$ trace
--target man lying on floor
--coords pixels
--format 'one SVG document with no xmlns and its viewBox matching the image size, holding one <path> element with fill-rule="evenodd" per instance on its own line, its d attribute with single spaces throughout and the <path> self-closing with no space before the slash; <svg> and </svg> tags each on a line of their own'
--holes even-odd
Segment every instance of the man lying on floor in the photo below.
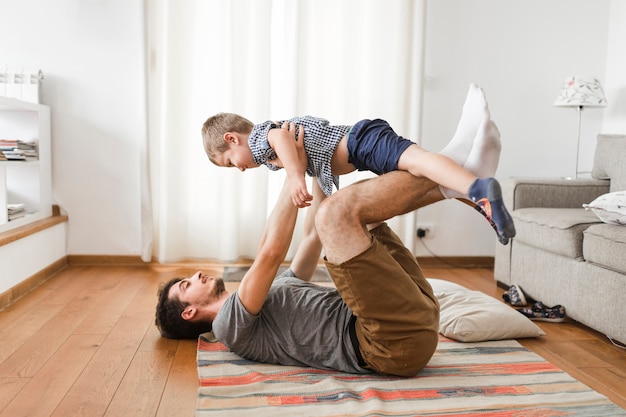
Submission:
<svg viewBox="0 0 626 417">
<path fill-rule="evenodd" d="M 305 236 L 289 269 L 276 278 L 277 270 L 287 255 L 299 210 L 292 204 L 287 178 L 276 204 L 266 223 L 254 262 L 234 293 L 228 293 L 221 278 L 208 276 L 199 272 L 188 278 L 174 278 L 161 288 L 157 307 L 156 324 L 165 338 L 195 338 L 201 333 L 212 330 L 216 338 L 239 356 L 260 362 L 338 370 L 353 373 L 376 373 L 406 376 L 416 375 L 432 357 L 438 343 L 439 305 L 414 256 L 383 221 L 444 199 L 437 184 L 406 172 L 395 171 L 342 188 L 319 204 L 322 191 L 313 180 L 313 200 L 305 221 Z M 324 287 L 309 283 L 324 247 L 325 263 L 336 288 Z M 298 150 L 303 172 L 306 166 L 306 157 L 302 148 L 303 129 L 299 129 Z M 293 136 L 295 129 L 283 126 L 284 134 Z"/>
</svg>

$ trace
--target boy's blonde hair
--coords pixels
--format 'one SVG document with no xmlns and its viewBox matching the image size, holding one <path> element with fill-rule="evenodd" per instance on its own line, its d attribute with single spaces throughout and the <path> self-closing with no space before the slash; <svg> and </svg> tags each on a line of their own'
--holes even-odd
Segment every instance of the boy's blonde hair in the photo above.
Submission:
<svg viewBox="0 0 626 417">
<path fill-rule="evenodd" d="M 220 113 L 208 118 L 204 123 L 202 127 L 202 136 L 205 151 L 211 162 L 216 163 L 213 157 L 222 153 L 228 149 L 228 143 L 223 140 L 224 133 L 233 132 L 244 134 L 249 134 L 253 127 L 253 123 L 241 116 L 231 113 Z"/>
</svg>

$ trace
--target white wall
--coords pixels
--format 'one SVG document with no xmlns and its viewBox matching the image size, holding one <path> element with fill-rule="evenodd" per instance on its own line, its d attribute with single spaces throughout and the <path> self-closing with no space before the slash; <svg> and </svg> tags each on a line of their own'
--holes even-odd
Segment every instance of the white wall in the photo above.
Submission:
<svg viewBox="0 0 626 417">
<path fill-rule="evenodd" d="M 24 280 L 34 275 L 43 269 L 66 256 L 65 249 L 65 243 L 67 235 L 67 230 L 66 223 L 61 223 L 54 226 L 20 239 L 14 241 L 0 247 L 0 258 L 2 262 L 0 277 L 0 294 L 14 287 Z M 20 260 L 17 263 L 13 260 Z"/>
<path fill-rule="evenodd" d="M 138 255 L 141 250 L 139 169 L 141 148 L 146 139 L 144 50 L 143 37 L 143 0 L 0 0 L 0 65 L 18 68 L 41 69 L 44 73 L 42 102 L 52 108 L 53 198 L 69 216 L 67 252 L 73 254 Z"/>
<path fill-rule="evenodd" d="M 603 133 L 607 133 L 622 134 L 626 133 L 626 26 L 626 2 L 619 0 L 611 0 L 608 50 L 605 93 L 606 91 L 608 106 L 604 113 Z"/>
<path fill-rule="evenodd" d="M 500 128 L 503 146 L 497 178 L 540 176 L 555 177 L 573 175 L 575 170 L 577 114 L 573 109 L 552 107 L 562 82 L 568 75 L 595 75 L 605 84 L 610 1 L 564 0 L 543 1 L 539 0 L 517 1 L 485 0 L 430 0 L 427 7 L 425 88 L 422 145 L 429 150 L 440 150 L 454 133 L 468 86 L 472 82 L 479 83 L 486 92 L 492 116 Z M 431 222 L 436 223 L 436 237 L 425 242 L 437 255 L 475 256 L 492 256 L 496 242 L 492 231 L 480 215 L 458 202 L 450 201 L 418 210 L 418 223 Z M 595 136 L 602 131 L 603 108 L 583 111 L 581 138 L 580 171 L 591 170 Z M 418 242 L 415 253 L 428 255 Z"/>
<path fill-rule="evenodd" d="M 625 133 L 626 88 L 624 47 L 626 12 L 621 0 L 510 0 L 430 0 L 427 9 L 425 86 L 422 143 L 429 150 L 440 150 L 454 133 L 469 82 L 476 82 L 485 87 L 493 116 L 502 131 L 503 149 L 498 177 L 571 175 L 574 168 L 576 124 L 576 111 L 552 106 L 562 80 L 570 74 L 596 74 L 606 86 L 609 106 L 606 110 L 586 110 L 583 115 L 581 170 L 590 168 L 594 137 L 606 127 L 612 133 Z M 53 196 L 69 215 L 68 254 L 137 255 L 141 253 L 140 184 L 139 167 L 145 139 L 145 85 L 142 0 L 0 0 L 0 64 L 42 69 L 45 73 L 43 102 L 52 107 L 53 173 Z M 495 241 L 491 230 L 481 216 L 456 202 L 446 202 L 418 211 L 418 221 L 436 223 L 435 238 L 427 241 L 436 254 L 446 256 L 493 256 Z M 419 243 L 415 254 L 428 256 Z"/>
</svg>

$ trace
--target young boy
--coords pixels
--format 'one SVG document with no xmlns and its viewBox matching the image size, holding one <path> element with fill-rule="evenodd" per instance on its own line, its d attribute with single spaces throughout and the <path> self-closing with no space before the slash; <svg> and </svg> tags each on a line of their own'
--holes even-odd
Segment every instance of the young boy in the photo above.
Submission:
<svg viewBox="0 0 626 417">
<path fill-rule="evenodd" d="M 395 170 L 405 170 L 416 176 L 423 176 L 439 184 L 442 192 L 447 197 L 468 198 L 475 204 L 475 208 L 485 216 L 495 230 L 501 243 L 506 245 L 515 234 L 513 221 L 502 200 L 499 183 L 493 178 L 479 178 L 473 172 L 485 172 L 489 175 L 494 175 L 499 155 L 499 134 L 490 118 L 484 93 L 480 88 L 472 84 L 465 103 L 462 117 L 453 140 L 441 153 L 428 152 L 413 142 L 397 135 L 385 120 L 362 120 L 351 126 L 330 125 L 326 120 L 309 116 L 292 118 L 287 122 L 304 127 L 304 145 L 308 160 L 307 174 L 316 178 L 321 189 L 326 196 L 331 195 L 333 184 L 339 189 L 338 176 L 357 170 L 368 170 L 380 175 Z M 229 113 L 221 113 L 211 117 L 203 124 L 202 133 L 205 150 L 210 160 L 217 166 L 238 168 L 242 171 L 264 165 L 271 170 L 285 168 L 290 179 L 292 202 L 299 207 L 307 206 L 313 197 L 307 190 L 304 174 L 298 170 L 295 142 L 281 139 L 284 135 L 273 134 L 273 130 L 282 126 L 288 128 L 289 124 L 268 121 L 257 125 L 238 115 Z M 472 166 L 474 141 L 478 139 L 488 142 L 480 145 L 490 153 L 497 149 L 497 158 L 486 158 L 492 162 L 482 166 Z"/>
</svg>

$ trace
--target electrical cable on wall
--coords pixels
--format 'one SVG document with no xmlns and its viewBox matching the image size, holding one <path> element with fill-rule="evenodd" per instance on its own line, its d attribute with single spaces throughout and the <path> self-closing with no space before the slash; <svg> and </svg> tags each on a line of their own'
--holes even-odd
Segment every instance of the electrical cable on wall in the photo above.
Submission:
<svg viewBox="0 0 626 417">
<path fill-rule="evenodd" d="M 417 230 L 417 235 L 418 239 L 429 254 L 444 264 L 456 268 L 466 268 L 466 266 L 455 264 L 446 260 L 443 258 L 437 255 L 428 247 L 424 241 L 424 238 L 426 235 L 427 230 L 426 230 L 419 228 Z"/>
</svg>

